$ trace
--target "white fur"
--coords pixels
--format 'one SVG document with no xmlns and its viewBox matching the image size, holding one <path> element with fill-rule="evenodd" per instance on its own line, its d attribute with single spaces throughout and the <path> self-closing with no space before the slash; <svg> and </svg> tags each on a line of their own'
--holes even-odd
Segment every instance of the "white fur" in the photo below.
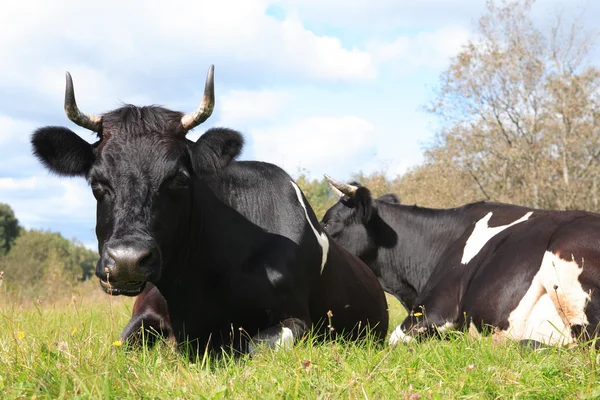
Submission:
<svg viewBox="0 0 600 400">
<path fill-rule="evenodd" d="M 312 223 L 308 215 L 306 207 L 302 198 L 302 194 L 300 189 L 295 182 L 291 181 L 292 184 L 296 192 L 298 199 L 304 210 L 306 218 L 316 237 L 318 242 L 322 248 L 322 260 L 320 272 L 322 274 L 325 265 L 327 260 L 328 252 L 329 248 L 329 244 L 327 236 L 323 231 L 323 233 L 319 233 Z"/>
<path fill-rule="evenodd" d="M 438 332 L 441 333 L 446 333 L 446 332 L 454 330 L 456 328 L 456 324 L 454 323 L 449 322 L 445 322 L 444 325 L 437 327 Z"/>
<path fill-rule="evenodd" d="M 398 344 L 399 343 L 408 343 L 414 340 L 415 339 L 410 336 L 405 334 L 401 327 L 401 325 L 398 325 L 395 330 L 391 334 L 388 342 L 390 346 L 394 346 Z"/>
<path fill-rule="evenodd" d="M 578 279 L 583 269 L 575 260 L 569 261 L 565 260 L 546 250 L 539 270 L 533 279 L 530 287 L 516 308 L 511 313 L 509 317 L 509 328 L 501 333 L 514 340 L 532 339 L 547 344 L 562 344 L 574 342 L 571 333 L 571 325 L 585 325 L 589 323 L 585 312 L 585 308 L 590 298 L 590 293 L 584 291 Z"/>
<path fill-rule="evenodd" d="M 289 349 L 293 347 L 294 340 L 294 336 L 292 330 L 286 327 L 283 327 L 282 330 L 280 337 L 276 343 L 275 344 L 275 348 L 276 350 L 283 349 Z"/>
<path fill-rule="evenodd" d="M 502 231 L 514 225 L 527 220 L 533 213 L 529 212 L 519 219 L 507 225 L 493 227 L 489 227 L 488 223 L 494 213 L 490 212 L 475 224 L 475 227 L 472 233 L 466 242 L 461 262 L 463 265 L 469 263 L 481 250 L 489 240 Z"/>
<path fill-rule="evenodd" d="M 409 343 L 414 340 L 414 338 L 404 333 L 404 332 L 399 324 L 396 329 L 391 334 L 388 342 L 391 347 L 399 343 Z M 443 326 L 436 327 L 439 333 L 444 333 L 452 330 L 456 328 L 456 324 L 449 322 L 445 322 Z"/>
</svg>

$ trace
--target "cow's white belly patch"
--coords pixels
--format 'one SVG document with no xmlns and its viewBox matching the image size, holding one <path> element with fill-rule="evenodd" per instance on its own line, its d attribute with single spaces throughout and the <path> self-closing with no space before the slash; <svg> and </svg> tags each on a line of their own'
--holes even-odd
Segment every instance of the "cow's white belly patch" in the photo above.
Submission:
<svg viewBox="0 0 600 400">
<path fill-rule="evenodd" d="M 529 212 L 519 219 L 509 224 L 495 227 L 489 227 L 488 224 L 494 212 L 490 212 L 477 222 L 472 233 L 466 242 L 461 262 L 463 265 L 469 263 L 481 250 L 489 240 L 499 233 L 512 226 L 525 221 L 531 216 L 533 212 Z"/>
<path fill-rule="evenodd" d="M 588 325 L 588 320 L 584 310 L 590 298 L 590 293 L 584 291 L 578 279 L 583 269 L 576 261 L 565 260 L 546 250 L 539 270 L 533 279 L 530 287 L 518 305 L 510 314 L 508 319 L 509 327 L 501 333 L 514 340 L 532 339 L 547 344 L 554 344 L 559 345 L 573 342 L 571 327 L 575 325 Z"/>
<path fill-rule="evenodd" d="M 303 201 L 302 194 L 300 189 L 295 182 L 291 181 L 292 184 L 296 192 L 299 201 L 304 210 L 306 218 L 316 237 L 319 244 L 322 248 L 322 261 L 320 271 L 321 275 L 327 260 L 328 252 L 329 248 L 329 244 L 327 236 L 324 232 L 320 233 L 317 230 L 313 225 L 308 215 L 306 206 Z"/>
</svg>

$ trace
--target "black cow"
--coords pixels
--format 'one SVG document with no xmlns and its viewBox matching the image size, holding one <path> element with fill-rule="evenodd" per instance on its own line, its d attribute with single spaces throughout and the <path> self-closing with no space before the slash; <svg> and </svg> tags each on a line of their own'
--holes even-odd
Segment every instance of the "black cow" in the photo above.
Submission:
<svg viewBox="0 0 600 400">
<path fill-rule="evenodd" d="M 209 117 L 214 107 L 213 66 L 206 80 L 204 99 L 198 110 L 186 115 L 155 106 L 139 107 L 128 105 L 100 116 L 85 114 L 77 109 L 71 78 L 67 72 L 65 111 L 72 121 L 97 133 L 100 140 L 91 145 L 64 127 L 45 127 L 37 130 L 32 139 L 34 153 L 49 170 L 61 175 L 86 177 L 97 200 L 97 234 L 100 256 L 96 272 L 102 288 L 109 294 L 135 296 L 142 292 L 147 281 L 158 288 L 139 309 L 124 335 L 129 336 L 145 321 L 145 326 L 171 329 L 179 343 L 189 340 L 194 350 L 229 348 L 239 351 L 253 351 L 255 343 L 287 346 L 314 325 L 318 334 L 331 332 L 353 339 L 363 336 L 368 326 L 377 338 L 384 338 L 388 326 L 387 303 L 379 282 L 366 265 L 330 240 L 322 230 L 310 206 L 296 183 L 281 168 L 268 163 L 235 161 L 243 146 L 242 135 L 230 129 L 210 129 L 195 143 L 186 138 L 186 133 Z M 160 312 L 165 299 L 169 313 Z"/>
<path fill-rule="evenodd" d="M 367 263 L 377 276 L 385 290 L 397 297 L 409 312 L 409 316 L 395 329 L 390 339 L 391 344 L 454 328 L 492 328 L 499 337 L 540 344 L 562 344 L 597 336 L 600 320 L 600 215 L 582 211 L 556 211 L 540 210 L 505 204 L 481 202 L 450 209 L 434 209 L 402 205 L 395 195 L 386 195 L 373 200 L 368 189 L 357 184 L 345 184 L 326 177 L 341 198 L 324 216 L 321 224 L 334 240 Z"/>
</svg>

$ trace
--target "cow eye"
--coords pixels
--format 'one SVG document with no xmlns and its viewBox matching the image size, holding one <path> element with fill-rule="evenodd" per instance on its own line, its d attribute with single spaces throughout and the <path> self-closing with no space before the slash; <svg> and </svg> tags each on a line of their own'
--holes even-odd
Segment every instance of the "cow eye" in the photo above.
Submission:
<svg viewBox="0 0 600 400">
<path fill-rule="evenodd" d="M 92 190 L 93 194 L 97 201 L 99 201 L 103 199 L 107 193 L 109 193 L 108 187 L 106 185 L 99 182 L 93 182 L 91 185 Z"/>
<path fill-rule="evenodd" d="M 183 188 L 187 187 L 189 180 L 190 176 L 188 172 L 184 170 L 180 170 L 179 172 L 172 177 L 169 183 L 169 187 L 175 189 Z"/>
</svg>

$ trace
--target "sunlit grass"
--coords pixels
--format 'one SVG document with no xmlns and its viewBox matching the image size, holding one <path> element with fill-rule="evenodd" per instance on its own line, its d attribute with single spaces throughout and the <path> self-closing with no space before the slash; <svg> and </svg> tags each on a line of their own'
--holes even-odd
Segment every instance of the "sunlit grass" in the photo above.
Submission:
<svg viewBox="0 0 600 400">
<path fill-rule="evenodd" d="M 2 399 L 21 398 L 221 398 L 245 399 L 264 398 L 358 398 L 364 399 L 399 398 L 535 398 L 539 399 L 594 398 L 600 397 L 599 370 L 600 357 L 598 352 L 588 347 L 534 351 L 523 349 L 515 344 L 496 344 L 488 337 L 478 340 L 459 333 L 452 335 L 446 340 L 434 340 L 391 348 L 377 345 L 369 340 L 356 343 L 335 342 L 318 345 L 308 338 L 297 344 L 292 350 L 276 352 L 266 348 L 254 357 L 206 357 L 191 361 L 164 343 L 151 350 L 128 351 L 118 341 L 119 334 L 129 319 L 132 299 L 105 296 L 91 302 L 74 299 L 56 304 L 11 303 L 0 294 L 0 391 Z M 392 329 L 403 317 L 397 302 L 391 301 Z"/>
</svg>

